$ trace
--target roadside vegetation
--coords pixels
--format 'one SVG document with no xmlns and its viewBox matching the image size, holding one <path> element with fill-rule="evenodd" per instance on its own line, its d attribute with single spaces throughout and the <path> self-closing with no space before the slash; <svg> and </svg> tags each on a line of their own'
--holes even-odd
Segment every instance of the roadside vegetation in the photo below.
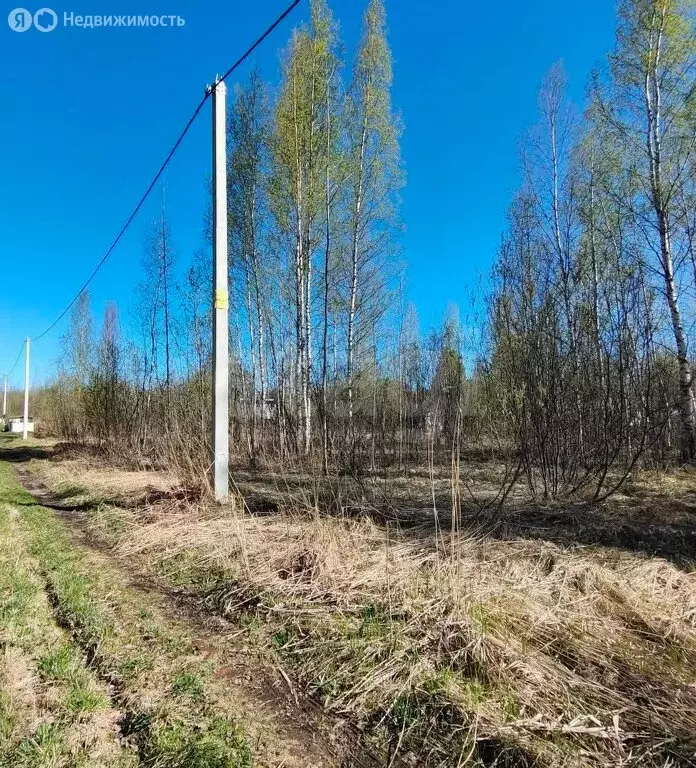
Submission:
<svg viewBox="0 0 696 768">
<path fill-rule="evenodd" d="M 558 515 L 575 515 L 573 506 L 536 509 L 532 519 L 539 530 L 535 536 L 514 535 L 515 515 L 507 519 L 508 530 L 485 536 L 470 532 L 433 534 L 433 523 L 421 518 L 420 525 L 376 522 L 369 514 L 356 518 L 323 514 L 292 504 L 271 514 L 252 514 L 240 495 L 236 508 L 221 508 L 179 498 L 175 477 L 115 469 L 92 457 L 67 453 L 60 460 L 31 462 L 31 470 L 69 503 L 86 506 L 79 523 L 118 557 L 194 599 L 200 611 L 221 614 L 237 624 L 268 664 L 301 690 L 370 735 L 371 747 L 385 765 L 658 766 L 696 764 L 696 630 L 696 583 L 692 567 L 682 555 L 668 560 L 622 546 L 560 545 L 543 536 Z M 630 508 L 620 506 L 629 496 L 596 509 L 597 520 L 638 517 L 659 505 L 669 506 L 676 530 L 691 513 L 693 477 L 682 471 L 661 482 L 648 475 L 634 478 Z"/>
<path fill-rule="evenodd" d="M 0 764 L 7 767 L 29 768 L 55 766 L 99 766 L 105 763 L 123 767 L 136 765 L 135 754 L 120 743 L 118 725 L 119 713 L 110 700 L 107 687 L 86 663 L 83 652 L 74 642 L 70 634 L 57 623 L 38 564 L 29 551 L 26 533 L 19 520 L 21 507 L 17 506 L 27 495 L 7 492 L 16 484 L 4 463 L 0 469 L 0 488 L 2 492 L 0 523 L 3 546 L 0 556 L 0 641 L 2 648 L 0 707 Z"/>
<path fill-rule="evenodd" d="M 27 492 L 20 489 L 10 467 L 4 462 L 0 466 L 0 491 L 2 495 L 2 596 L 4 681 L 2 695 L 2 759 L 7 766 L 84 766 L 123 765 L 241 768 L 251 765 L 250 750 L 240 729 L 227 715 L 218 689 L 209 682 L 215 669 L 197 656 L 190 638 L 161 625 L 148 607 L 135 605 L 126 594 L 121 594 L 109 570 L 88 568 L 64 527 L 49 510 L 35 504 Z"/>
</svg>

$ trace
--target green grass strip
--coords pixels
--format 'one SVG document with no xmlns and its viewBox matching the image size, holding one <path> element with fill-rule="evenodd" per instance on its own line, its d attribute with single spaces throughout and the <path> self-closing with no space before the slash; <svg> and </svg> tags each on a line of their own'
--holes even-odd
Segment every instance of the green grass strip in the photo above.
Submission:
<svg viewBox="0 0 696 768">
<path fill-rule="evenodd" d="M 0 461 L 0 499 L 17 505 L 21 510 L 20 526 L 24 529 L 30 552 L 40 564 L 55 614 L 101 677 L 113 685 L 120 704 L 127 713 L 124 732 L 137 744 L 141 765 L 152 768 L 246 768 L 251 765 L 250 749 L 238 725 L 215 711 L 215 702 L 207 694 L 205 680 L 211 671 L 203 661 L 197 660 L 187 639 L 161 626 L 148 610 L 137 610 L 131 595 L 120 591 L 109 579 L 107 573 L 90 570 L 81 552 L 73 545 L 66 527 L 49 510 L 34 503 L 31 496 L 19 486 L 6 463 Z M 74 661 L 67 650 L 58 650 L 42 660 L 43 672 L 59 678 L 68 675 Z M 93 705 L 83 691 L 74 693 L 70 703 L 75 707 Z"/>
</svg>

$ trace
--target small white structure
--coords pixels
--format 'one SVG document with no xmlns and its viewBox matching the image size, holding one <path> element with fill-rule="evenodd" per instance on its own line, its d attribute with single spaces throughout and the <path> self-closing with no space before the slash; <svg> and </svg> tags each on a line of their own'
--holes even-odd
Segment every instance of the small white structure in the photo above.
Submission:
<svg viewBox="0 0 696 768">
<path fill-rule="evenodd" d="M 7 430 L 11 433 L 16 433 L 23 434 L 24 422 L 23 417 L 18 417 L 16 418 L 11 418 L 7 420 Z M 27 421 L 27 432 L 34 433 L 34 421 L 32 417 L 29 417 Z"/>
</svg>

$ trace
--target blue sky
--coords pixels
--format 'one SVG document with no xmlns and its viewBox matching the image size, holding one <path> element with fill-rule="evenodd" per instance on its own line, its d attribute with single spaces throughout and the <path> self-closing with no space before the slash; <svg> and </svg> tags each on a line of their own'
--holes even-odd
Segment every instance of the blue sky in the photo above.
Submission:
<svg viewBox="0 0 696 768">
<path fill-rule="evenodd" d="M 0 124 L 0 260 L 3 289 L 0 300 L 0 374 L 11 366 L 24 337 L 39 334 L 72 298 L 123 223 L 215 73 L 223 72 L 284 7 L 288 0 L 259 0 L 255 2 L 85 0 L 53 7 L 60 14 L 180 14 L 187 24 L 175 29 L 121 28 L 102 29 L 58 28 L 49 33 L 11 31 L 5 20 L 14 3 L 0 15 L 0 95 L 4 117 Z M 505 221 L 505 213 L 519 180 L 518 146 L 521 136 L 536 121 L 537 93 L 545 72 L 558 58 L 565 61 L 571 99 L 581 105 L 589 71 L 603 62 L 614 41 L 615 11 L 612 0 L 560 3 L 556 0 L 495 0 L 488 2 L 386 0 L 394 62 L 393 102 L 404 120 L 402 153 L 408 178 L 403 197 L 402 259 L 407 263 L 408 298 L 416 304 L 424 330 L 440 321 L 449 302 L 465 308 L 470 290 L 490 269 Z M 166 175 L 167 207 L 180 260 L 186 261 L 200 243 L 210 165 L 209 112 L 207 106 Z M 154 195 L 92 286 L 93 308 L 100 315 L 107 300 L 117 300 L 125 316 L 138 280 L 146 230 L 159 209 L 159 194 Z M 266 79 L 277 85 L 280 53 L 292 26 L 307 17 L 307 0 L 237 74 L 242 80 L 255 65 Z M 330 0 L 347 51 L 352 52 L 359 35 L 365 0 Z M 65 323 L 33 347 L 33 379 L 42 381 L 52 373 Z M 18 365 L 13 382 L 22 380 Z"/>
</svg>

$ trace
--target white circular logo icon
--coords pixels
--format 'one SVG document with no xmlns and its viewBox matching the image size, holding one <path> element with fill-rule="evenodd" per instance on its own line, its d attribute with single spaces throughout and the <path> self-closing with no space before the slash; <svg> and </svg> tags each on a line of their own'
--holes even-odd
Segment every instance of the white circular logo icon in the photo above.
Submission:
<svg viewBox="0 0 696 768">
<path fill-rule="evenodd" d="M 49 32 L 54 30 L 58 23 L 58 18 L 56 12 L 49 8 L 41 8 L 33 15 L 33 23 L 37 30 L 41 32 Z"/>
<path fill-rule="evenodd" d="M 20 32 L 28 31 L 32 24 L 32 13 L 26 9 L 22 8 L 15 8 L 8 14 L 8 24 L 13 31 Z"/>
</svg>

